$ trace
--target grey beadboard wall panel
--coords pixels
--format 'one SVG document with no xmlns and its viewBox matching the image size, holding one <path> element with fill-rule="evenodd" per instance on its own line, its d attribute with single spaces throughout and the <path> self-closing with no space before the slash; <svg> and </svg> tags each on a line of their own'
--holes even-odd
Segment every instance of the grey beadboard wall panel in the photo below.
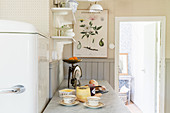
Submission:
<svg viewBox="0 0 170 113">
<path fill-rule="evenodd" d="M 69 73 L 68 69 L 69 71 L 69 66 L 71 66 L 71 64 L 68 64 L 64 62 L 63 66 L 64 70 L 63 68 L 64 72 L 64 78 L 68 78 L 68 71 Z"/>
<path fill-rule="evenodd" d="M 109 62 L 105 62 L 104 65 L 104 74 L 106 75 L 110 75 L 110 71 L 108 70 L 110 70 L 109 66 Z M 104 76 L 104 80 L 105 80 L 109 81 L 110 77 L 111 76 Z"/>
<path fill-rule="evenodd" d="M 170 58 L 169 58 L 167 59 L 166 60 L 166 83 L 165 87 L 166 85 L 165 89 L 166 91 L 165 96 L 166 94 L 165 99 L 165 109 L 166 113 L 170 113 L 170 106 L 169 108 L 170 102 Z"/>
<path fill-rule="evenodd" d="M 98 68 L 98 63 L 96 62 L 92 62 L 92 79 L 98 79 L 98 69 L 97 66 Z M 88 76 L 88 75 L 87 74 L 87 76 Z"/>
<path fill-rule="evenodd" d="M 82 75 L 83 75 L 81 79 L 85 79 L 89 80 L 91 79 L 102 80 L 106 80 L 110 83 L 113 88 L 114 88 L 114 59 L 83 59 L 83 61 L 77 65 L 81 66 L 82 70 Z M 65 63 L 64 64 L 64 72 L 65 78 L 68 78 L 68 74 L 69 64 Z"/>
<path fill-rule="evenodd" d="M 114 72 L 115 66 L 114 68 L 115 64 L 113 63 L 108 63 L 110 64 L 109 69 L 110 67 L 109 71 L 110 69 L 110 75 L 109 73 L 110 77 L 109 80 L 111 81 L 109 82 L 114 89 L 114 74 L 115 76 Z"/>
<path fill-rule="evenodd" d="M 50 97 L 51 99 L 58 88 L 59 86 L 59 61 L 53 61 L 55 62 L 50 62 L 49 65 L 49 81 L 50 79 L 49 84 L 50 82 L 49 86 L 50 88 L 49 89 Z"/>
<path fill-rule="evenodd" d="M 86 63 L 82 62 L 84 63 L 80 63 L 79 65 L 82 69 L 86 70 Z M 82 75 L 85 75 L 81 77 L 83 78 L 81 79 L 86 79 L 86 75 L 85 77 L 86 73 L 86 71 L 82 71 Z"/>
<path fill-rule="evenodd" d="M 103 80 L 104 78 L 104 63 L 100 63 L 102 62 L 98 63 L 97 69 L 98 71 L 98 80 Z"/>
<path fill-rule="evenodd" d="M 86 67 L 84 70 L 82 67 L 82 71 L 86 70 L 85 71 L 86 75 L 82 75 L 85 76 L 87 80 L 88 80 L 92 79 L 92 63 L 90 62 L 86 62 L 85 61 Z"/>
</svg>

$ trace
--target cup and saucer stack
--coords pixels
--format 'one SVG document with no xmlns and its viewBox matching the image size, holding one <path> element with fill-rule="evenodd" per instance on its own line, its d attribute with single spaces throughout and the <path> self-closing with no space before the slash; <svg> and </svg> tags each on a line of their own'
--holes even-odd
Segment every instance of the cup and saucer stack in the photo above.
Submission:
<svg viewBox="0 0 170 113">
<path fill-rule="evenodd" d="M 94 97 L 89 97 L 87 98 L 87 102 L 84 103 L 84 107 L 85 106 L 89 108 L 100 108 L 105 106 L 106 105 L 101 102 L 99 102 L 100 98 L 98 97 L 92 96 Z"/>
<path fill-rule="evenodd" d="M 76 101 L 76 96 L 74 95 L 64 95 L 62 100 L 59 102 L 61 105 L 68 106 L 74 106 L 79 104 L 79 101 Z"/>
</svg>

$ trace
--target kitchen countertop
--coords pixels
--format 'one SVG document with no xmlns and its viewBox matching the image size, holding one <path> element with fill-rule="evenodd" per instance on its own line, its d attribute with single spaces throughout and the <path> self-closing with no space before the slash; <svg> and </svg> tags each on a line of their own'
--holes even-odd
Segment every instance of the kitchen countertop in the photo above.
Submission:
<svg viewBox="0 0 170 113">
<path fill-rule="evenodd" d="M 43 113 L 130 113 L 130 112 L 119 98 L 118 96 L 113 89 L 109 84 L 107 81 L 102 80 L 98 80 L 99 85 L 102 85 L 106 87 L 109 92 L 105 94 L 103 94 L 100 101 L 106 105 L 103 108 L 95 109 L 86 108 L 83 104 L 84 103 L 80 103 L 80 104 L 76 106 L 72 106 L 68 107 L 60 105 L 59 102 L 62 99 L 59 96 L 58 90 L 52 99 Z M 60 86 L 59 90 L 62 89 L 67 88 L 67 80 L 63 80 L 63 81 Z M 88 84 L 89 80 L 81 80 L 81 84 L 84 85 Z"/>
</svg>

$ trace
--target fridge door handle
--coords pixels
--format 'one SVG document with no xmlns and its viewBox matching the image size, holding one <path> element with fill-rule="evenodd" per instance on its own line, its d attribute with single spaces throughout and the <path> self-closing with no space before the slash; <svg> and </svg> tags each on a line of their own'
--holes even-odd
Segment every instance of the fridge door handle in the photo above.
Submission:
<svg viewBox="0 0 170 113">
<path fill-rule="evenodd" d="M 25 91 L 25 87 L 22 85 L 16 85 L 16 86 L 9 88 L 4 89 L 0 89 L 0 94 L 8 93 L 19 94 L 23 93 Z"/>
</svg>

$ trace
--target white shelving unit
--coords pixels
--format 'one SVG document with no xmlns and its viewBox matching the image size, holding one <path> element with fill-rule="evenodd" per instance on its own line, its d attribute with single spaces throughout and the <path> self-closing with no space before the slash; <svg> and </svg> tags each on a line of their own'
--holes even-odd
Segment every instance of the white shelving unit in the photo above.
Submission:
<svg viewBox="0 0 170 113">
<path fill-rule="evenodd" d="M 65 36 L 52 36 L 51 38 L 58 42 L 65 44 L 71 44 L 72 42 L 76 42 L 76 41 L 73 37 Z"/>
<path fill-rule="evenodd" d="M 64 25 L 73 24 L 77 23 L 76 22 L 76 21 L 74 13 L 72 12 L 72 8 L 51 8 L 52 12 L 53 12 L 54 26 L 57 27 L 55 26 L 60 27 Z"/>
<path fill-rule="evenodd" d="M 73 24 L 77 23 L 76 22 L 75 16 L 72 10 L 72 8 L 51 8 L 52 13 L 53 11 L 53 16 L 54 30 L 57 26 L 59 28 L 64 25 Z M 73 37 L 65 36 L 52 36 L 51 38 L 55 40 L 55 42 L 60 42 L 60 43 L 62 42 L 64 44 L 72 44 L 70 43 L 75 42 L 75 39 Z"/>
<path fill-rule="evenodd" d="M 52 34 L 54 35 L 56 30 L 54 29 L 59 28 L 60 28 L 64 25 L 75 24 L 76 22 L 75 16 L 72 10 L 72 8 L 51 8 L 51 10 L 53 14 L 53 32 Z M 62 80 L 62 78 L 60 78 L 61 77 L 63 76 L 63 60 L 62 62 L 63 56 L 63 51 L 64 51 L 63 49 L 66 44 L 71 44 L 76 41 L 75 40 L 73 37 L 66 36 L 51 36 L 51 39 L 53 39 L 53 46 L 52 59 L 55 60 L 59 60 L 59 69 L 60 71 L 59 76 L 60 76 L 59 78 Z"/>
</svg>

